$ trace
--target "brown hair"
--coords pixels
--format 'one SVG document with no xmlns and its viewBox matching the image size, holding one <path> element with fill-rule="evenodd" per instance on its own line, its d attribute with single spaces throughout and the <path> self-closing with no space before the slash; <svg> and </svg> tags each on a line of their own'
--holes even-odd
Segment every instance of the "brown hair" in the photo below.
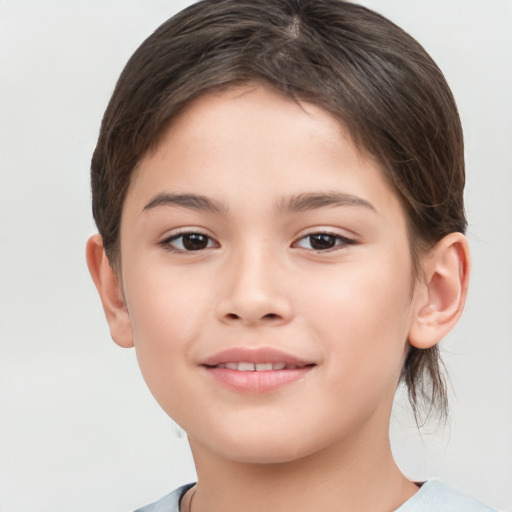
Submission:
<svg viewBox="0 0 512 512">
<path fill-rule="evenodd" d="M 124 200 L 136 165 L 146 153 L 156 147 L 163 132 L 177 113 L 194 98 L 214 88 L 255 81 L 264 82 L 297 101 L 309 101 L 329 111 L 348 127 L 356 143 L 379 161 L 387 178 L 399 196 L 407 214 L 414 270 L 419 274 L 419 254 L 429 249 L 449 232 L 465 232 L 466 224 L 463 202 L 464 166 L 462 130 L 455 102 L 441 71 L 418 42 L 386 18 L 364 7 L 339 0 L 204 0 L 185 9 L 164 23 L 137 49 L 122 72 L 104 116 L 97 146 L 92 159 L 91 172 L 94 217 L 113 268 L 120 264 L 119 243 L 120 221 Z M 446 388 L 441 369 L 439 350 L 437 346 L 424 350 L 410 347 L 402 375 L 416 416 L 422 404 L 429 413 L 433 407 L 444 415 L 447 410 Z"/>
</svg>

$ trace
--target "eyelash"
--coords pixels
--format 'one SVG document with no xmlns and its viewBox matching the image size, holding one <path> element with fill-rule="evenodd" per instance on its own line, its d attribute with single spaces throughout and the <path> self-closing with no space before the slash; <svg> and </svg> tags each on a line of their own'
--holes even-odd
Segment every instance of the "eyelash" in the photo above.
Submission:
<svg viewBox="0 0 512 512">
<path fill-rule="evenodd" d="M 292 246 L 299 247 L 299 243 L 305 240 L 309 239 L 310 244 L 311 246 L 311 239 L 314 237 L 320 237 L 329 238 L 330 241 L 334 241 L 334 245 L 331 247 L 320 249 L 312 247 L 306 249 L 315 251 L 316 253 L 336 251 L 345 247 L 356 243 L 356 241 L 336 233 L 332 233 L 325 231 L 320 231 L 309 233 L 302 237 L 296 242 Z"/>
<path fill-rule="evenodd" d="M 176 233 L 159 243 L 163 247 L 167 250 L 177 253 L 197 253 L 207 249 L 218 247 L 218 243 L 214 239 L 207 235 L 201 232 L 197 231 L 185 231 Z M 194 249 L 187 249 L 184 244 L 184 237 L 190 237 L 194 236 L 201 237 L 207 241 L 207 246 L 205 247 Z M 172 243 L 178 241 L 176 240 L 182 239 L 181 246 L 182 244 L 182 248 L 177 248 L 172 245 Z M 214 245 L 211 245 L 212 241 Z"/>
<path fill-rule="evenodd" d="M 198 253 L 207 249 L 216 248 L 220 246 L 214 239 L 207 235 L 198 231 L 184 231 L 176 233 L 162 241 L 160 245 L 171 252 L 180 253 Z M 335 251 L 345 247 L 356 243 L 354 240 L 341 235 L 324 231 L 313 232 L 303 236 L 293 243 L 291 247 L 301 248 L 314 251 L 318 253 Z M 187 249 L 184 239 L 187 237 L 192 237 L 196 236 L 206 242 L 206 246 L 193 249 Z M 313 237 L 323 237 L 323 242 L 334 243 L 333 247 L 315 248 L 311 244 Z M 181 239 L 181 248 L 174 247 L 172 243 Z M 300 245 L 301 242 L 309 239 L 309 248 Z M 189 238 L 189 242 L 193 241 Z"/>
</svg>

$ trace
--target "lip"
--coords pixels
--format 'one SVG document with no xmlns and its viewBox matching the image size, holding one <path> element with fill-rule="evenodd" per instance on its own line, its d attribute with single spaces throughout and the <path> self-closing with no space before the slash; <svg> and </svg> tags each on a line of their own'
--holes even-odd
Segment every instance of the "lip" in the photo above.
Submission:
<svg viewBox="0 0 512 512">
<path fill-rule="evenodd" d="M 250 348 L 240 347 L 225 350 L 205 359 L 201 365 L 205 372 L 218 383 L 237 392 L 252 394 L 259 394 L 271 392 L 296 382 L 304 380 L 316 365 L 314 362 L 301 359 L 285 352 L 269 347 Z M 286 368 L 258 371 L 243 371 L 236 369 L 226 368 L 225 365 L 231 363 L 275 364 L 279 367 L 281 362 L 285 364 Z"/>
<path fill-rule="evenodd" d="M 256 347 L 252 348 L 242 347 L 235 347 L 217 353 L 205 359 L 201 364 L 205 366 L 216 366 L 220 364 L 240 362 L 248 362 L 256 364 L 271 363 L 284 363 L 288 366 L 305 366 L 314 364 L 313 362 L 298 358 L 286 352 L 270 347 Z"/>
</svg>

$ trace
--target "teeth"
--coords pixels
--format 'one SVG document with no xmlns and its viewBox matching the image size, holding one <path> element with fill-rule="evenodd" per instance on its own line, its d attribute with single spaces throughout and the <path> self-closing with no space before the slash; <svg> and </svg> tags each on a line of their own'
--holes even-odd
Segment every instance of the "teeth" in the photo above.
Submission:
<svg viewBox="0 0 512 512">
<path fill-rule="evenodd" d="M 258 371 L 269 371 L 273 369 L 272 363 L 257 363 L 259 364 L 255 364 L 255 370 Z"/>
<path fill-rule="evenodd" d="M 217 365 L 218 368 L 223 368 L 240 371 L 267 371 L 289 369 L 295 369 L 299 367 L 296 365 L 288 365 L 284 362 L 272 363 L 262 363 L 240 362 L 230 362 L 226 363 L 222 363 Z"/>
<path fill-rule="evenodd" d="M 253 363 L 245 362 L 241 362 L 239 363 L 238 364 L 238 371 L 255 371 L 255 364 Z"/>
</svg>

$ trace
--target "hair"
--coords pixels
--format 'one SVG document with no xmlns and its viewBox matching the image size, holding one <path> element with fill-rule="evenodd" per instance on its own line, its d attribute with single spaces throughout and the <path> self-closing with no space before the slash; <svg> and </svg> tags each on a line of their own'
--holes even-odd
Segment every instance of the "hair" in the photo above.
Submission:
<svg viewBox="0 0 512 512">
<path fill-rule="evenodd" d="M 388 19 L 364 7 L 340 0 L 203 0 L 183 10 L 168 20 L 143 42 L 130 59 L 121 74 L 105 113 L 91 166 L 93 214 L 111 265 L 117 271 L 120 267 L 120 226 L 123 204 L 138 162 L 150 151 L 156 148 L 163 133 L 178 113 L 195 98 L 214 89 L 249 83 L 264 83 L 297 102 L 306 101 L 318 105 L 330 113 L 349 129 L 356 145 L 379 161 L 384 174 L 400 199 L 407 217 L 412 260 L 416 277 L 420 275 L 419 255 L 429 250 L 448 233 L 466 231 L 463 195 L 465 177 L 462 129 L 454 99 L 441 71 L 419 43 Z M 447 417 L 447 393 L 438 346 L 422 350 L 410 346 L 401 377 L 406 386 L 417 422 L 420 408 L 429 415 L 432 409 Z"/>
</svg>

